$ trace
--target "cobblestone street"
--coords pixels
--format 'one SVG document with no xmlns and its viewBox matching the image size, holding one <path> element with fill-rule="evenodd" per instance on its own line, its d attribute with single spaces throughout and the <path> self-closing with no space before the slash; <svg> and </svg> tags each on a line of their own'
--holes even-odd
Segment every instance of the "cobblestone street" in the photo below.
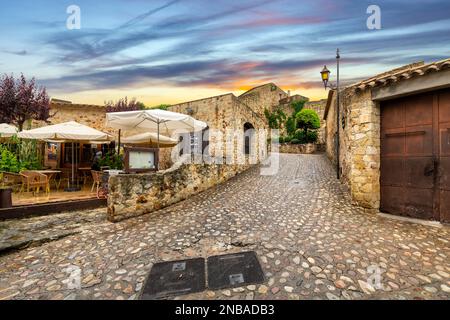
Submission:
<svg viewBox="0 0 450 320">
<path fill-rule="evenodd" d="M 0 299 L 136 299 L 154 262 L 252 250 L 256 251 L 267 279 L 266 284 L 219 291 L 210 291 L 179 297 L 181 299 L 450 299 L 450 227 L 441 225 L 429 226 L 391 219 L 352 206 L 341 185 L 335 178 L 334 169 L 324 155 L 291 155 L 281 154 L 280 169 L 276 176 L 261 176 L 259 168 L 253 168 L 224 184 L 177 204 L 154 213 L 115 224 L 106 221 L 104 209 L 76 212 L 17 221 L 0 222 L 0 241 L 15 248 L 25 245 L 32 246 L 16 251 L 5 251 L 0 258 Z M 81 288 L 72 289 L 69 277 L 75 266 L 81 268 Z M 371 286 L 368 281 L 373 266 L 381 269 L 381 286 Z"/>
</svg>

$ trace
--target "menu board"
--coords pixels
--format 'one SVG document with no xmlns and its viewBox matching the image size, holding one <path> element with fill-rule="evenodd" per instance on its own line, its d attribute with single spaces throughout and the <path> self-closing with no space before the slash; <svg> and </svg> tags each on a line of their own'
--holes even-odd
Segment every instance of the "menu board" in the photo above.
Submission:
<svg viewBox="0 0 450 320">
<path fill-rule="evenodd" d="M 158 163 L 158 150 L 151 148 L 135 148 L 131 147 L 129 148 L 125 148 L 125 168 L 126 172 L 135 172 L 156 171 Z"/>
</svg>

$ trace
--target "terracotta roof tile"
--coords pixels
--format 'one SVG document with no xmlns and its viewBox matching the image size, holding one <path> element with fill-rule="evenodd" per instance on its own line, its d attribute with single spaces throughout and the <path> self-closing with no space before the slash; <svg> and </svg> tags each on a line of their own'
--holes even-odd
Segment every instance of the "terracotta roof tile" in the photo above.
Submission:
<svg viewBox="0 0 450 320">
<path fill-rule="evenodd" d="M 392 70 L 375 76 L 365 80 L 358 82 L 347 87 L 348 88 L 353 88 L 356 90 L 364 90 L 370 88 L 387 85 L 393 83 L 400 81 L 409 79 L 413 77 L 422 76 L 428 73 L 434 72 L 438 72 L 447 68 L 450 68 L 450 58 L 447 59 L 427 64 L 425 64 L 422 62 L 415 63 L 398 68 Z"/>
</svg>

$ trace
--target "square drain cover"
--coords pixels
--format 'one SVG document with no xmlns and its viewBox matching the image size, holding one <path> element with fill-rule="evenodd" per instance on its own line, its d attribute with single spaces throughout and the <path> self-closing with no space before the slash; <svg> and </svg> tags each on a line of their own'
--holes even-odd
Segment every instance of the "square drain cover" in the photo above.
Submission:
<svg viewBox="0 0 450 320">
<path fill-rule="evenodd" d="M 156 263 L 152 268 L 147 280 L 140 298 L 142 300 L 160 299 L 173 296 L 177 296 L 201 291 L 205 290 L 205 260 L 201 258 L 187 260 Z"/>
<path fill-rule="evenodd" d="M 215 290 L 227 288 L 238 287 L 251 284 L 256 284 L 264 282 L 265 280 L 264 274 L 255 252 L 245 252 L 226 255 L 209 257 L 207 261 L 208 271 L 208 288 Z"/>
</svg>

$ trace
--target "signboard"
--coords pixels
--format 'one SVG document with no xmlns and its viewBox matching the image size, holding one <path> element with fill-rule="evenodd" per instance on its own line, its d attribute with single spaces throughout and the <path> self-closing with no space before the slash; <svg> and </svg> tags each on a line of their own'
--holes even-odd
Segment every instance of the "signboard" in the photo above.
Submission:
<svg viewBox="0 0 450 320">
<path fill-rule="evenodd" d="M 129 147 L 125 147 L 125 171 L 128 173 L 135 173 L 157 171 L 158 169 L 158 149 L 152 148 Z"/>
</svg>

